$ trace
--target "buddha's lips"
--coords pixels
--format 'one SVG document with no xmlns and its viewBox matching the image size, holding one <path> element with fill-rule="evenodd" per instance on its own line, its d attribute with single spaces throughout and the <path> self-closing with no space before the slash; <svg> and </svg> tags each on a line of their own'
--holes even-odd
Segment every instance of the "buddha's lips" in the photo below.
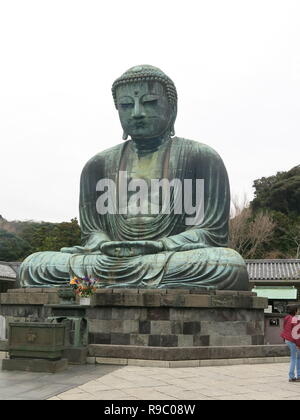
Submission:
<svg viewBox="0 0 300 420">
<path fill-rule="evenodd" d="M 135 123 L 134 126 L 136 128 L 145 128 L 146 127 L 146 123 L 144 122 L 137 122 L 139 123 Z"/>
</svg>

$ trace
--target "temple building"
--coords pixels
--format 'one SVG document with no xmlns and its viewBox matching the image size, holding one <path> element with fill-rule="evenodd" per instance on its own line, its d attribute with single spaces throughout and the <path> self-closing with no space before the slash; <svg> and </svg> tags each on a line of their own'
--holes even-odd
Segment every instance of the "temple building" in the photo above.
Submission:
<svg viewBox="0 0 300 420">
<path fill-rule="evenodd" d="M 253 292 L 256 292 L 259 297 L 267 297 L 269 301 L 269 305 L 268 312 L 281 313 L 286 312 L 286 305 L 295 301 L 300 300 L 300 259 L 256 259 L 251 260 L 246 260 L 247 269 L 249 276 L 250 284 Z"/>
<path fill-rule="evenodd" d="M 269 306 L 265 311 L 265 344 L 283 344 L 283 340 L 280 336 L 283 326 L 283 320 L 287 310 L 287 306 L 300 301 L 300 259 L 264 259 L 260 260 L 246 260 L 246 264 L 250 282 L 250 286 L 255 293 L 260 297 L 267 297 Z"/>
<path fill-rule="evenodd" d="M 6 262 L 0 261 L 0 293 L 8 290 L 14 288 L 18 287 L 17 284 L 17 275 L 18 269 L 21 263 L 19 262 Z"/>
</svg>

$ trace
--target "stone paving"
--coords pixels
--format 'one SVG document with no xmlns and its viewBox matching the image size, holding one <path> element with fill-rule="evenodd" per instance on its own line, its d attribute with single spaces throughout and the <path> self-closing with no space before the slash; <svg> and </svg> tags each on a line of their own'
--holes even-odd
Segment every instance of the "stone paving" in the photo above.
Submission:
<svg viewBox="0 0 300 420">
<path fill-rule="evenodd" d="M 53 396 L 74 388 L 94 380 L 100 379 L 102 375 L 106 375 L 119 368 L 118 366 L 96 365 L 69 366 L 66 371 L 54 374 L 48 373 L 38 373 L 18 371 L 1 371 L 1 365 L 2 361 L 0 360 L 0 400 L 43 400 L 48 399 Z M 0 352 L 0 359 L 3 358 Z"/>
<path fill-rule="evenodd" d="M 129 366 L 121 367 L 93 380 L 55 396 L 50 400 L 300 400 L 300 383 L 289 383 L 287 379 L 289 363 L 276 363 L 272 364 L 246 365 L 188 368 L 154 368 Z"/>
<path fill-rule="evenodd" d="M 269 363 L 267 364 L 199 367 L 179 368 L 167 368 L 109 365 L 93 365 L 69 366 L 67 371 L 54 374 L 0 371 L 0 400 L 13 400 L 17 399 L 28 400 L 159 400 L 300 400 L 300 383 L 289 383 L 287 379 L 289 363 Z"/>
</svg>

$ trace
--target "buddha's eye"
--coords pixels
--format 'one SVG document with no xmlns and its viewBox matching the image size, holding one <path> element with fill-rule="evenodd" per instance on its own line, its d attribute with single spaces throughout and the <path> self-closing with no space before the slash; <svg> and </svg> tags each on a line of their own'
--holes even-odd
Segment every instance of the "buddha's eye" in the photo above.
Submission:
<svg viewBox="0 0 300 420">
<path fill-rule="evenodd" d="M 144 104 L 148 104 L 149 103 L 153 104 L 157 103 L 158 99 L 158 97 L 153 95 L 145 95 L 142 100 L 143 105 Z"/>
<path fill-rule="evenodd" d="M 135 105 L 131 102 L 129 103 L 128 101 L 127 103 L 123 102 L 125 103 L 120 103 L 119 105 L 122 109 L 126 110 L 124 109 L 129 109 L 133 107 Z"/>
<path fill-rule="evenodd" d="M 120 109 L 124 110 L 132 108 L 134 106 L 134 102 L 132 98 L 129 96 L 125 95 L 121 97 L 119 97 L 118 101 L 118 105 Z"/>
</svg>

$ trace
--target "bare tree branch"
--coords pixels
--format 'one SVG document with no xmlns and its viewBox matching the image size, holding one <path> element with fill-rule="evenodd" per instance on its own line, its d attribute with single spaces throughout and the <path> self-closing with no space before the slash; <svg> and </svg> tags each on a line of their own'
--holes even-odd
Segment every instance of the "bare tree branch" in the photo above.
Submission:
<svg viewBox="0 0 300 420">
<path fill-rule="evenodd" d="M 229 247 L 234 249 L 238 252 L 245 258 L 254 258 L 263 245 L 267 243 L 271 240 L 274 231 L 275 225 L 268 213 L 260 212 L 254 216 L 252 211 L 246 198 L 244 197 L 241 203 L 235 198 L 232 202 L 232 209 L 231 213 L 234 217 L 230 219 L 229 226 Z"/>
</svg>

